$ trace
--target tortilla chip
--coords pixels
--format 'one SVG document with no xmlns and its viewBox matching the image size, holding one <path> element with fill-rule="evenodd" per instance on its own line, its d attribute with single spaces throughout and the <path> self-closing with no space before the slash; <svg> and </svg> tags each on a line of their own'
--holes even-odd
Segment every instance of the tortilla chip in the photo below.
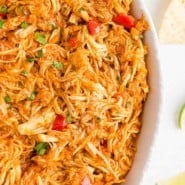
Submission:
<svg viewBox="0 0 185 185">
<path fill-rule="evenodd" d="M 176 44 L 184 44 L 185 42 L 185 0 L 171 0 L 171 1 L 166 11 L 160 28 L 159 33 L 159 39 L 161 43 Z"/>
</svg>

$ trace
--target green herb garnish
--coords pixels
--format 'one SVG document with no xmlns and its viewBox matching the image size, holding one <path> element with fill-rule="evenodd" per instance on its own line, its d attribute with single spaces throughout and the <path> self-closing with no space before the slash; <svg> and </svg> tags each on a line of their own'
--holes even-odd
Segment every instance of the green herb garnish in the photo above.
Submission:
<svg viewBox="0 0 185 185">
<path fill-rule="evenodd" d="M 37 52 L 37 57 L 39 58 L 43 57 L 44 54 L 42 49 Z"/>
<path fill-rule="evenodd" d="M 3 5 L 5 6 L 0 6 L 0 13 L 6 14 L 8 11 L 8 10 L 7 6 Z"/>
<path fill-rule="evenodd" d="M 27 57 L 27 61 L 31 63 L 35 61 L 35 58 L 33 57 Z"/>
<path fill-rule="evenodd" d="M 37 154 L 38 155 L 43 156 L 46 152 L 48 148 L 49 144 L 48 146 L 48 143 L 44 142 L 40 142 L 39 144 L 38 142 L 34 148 Z"/>
<path fill-rule="evenodd" d="M 27 100 L 31 101 L 35 99 L 36 95 L 36 92 L 32 92 L 28 98 L 27 96 Z"/>
<path fill-rule="evenodd" d="M 5 21 L 1 19 L 0 22 L 0 29 L 2 29 L 4 25 Z"/>
<path fill-rule="evenodd" d="M 25 21 L 23 22 L 22 22 L 20 26 L 21 26 L 22 29 L 26 29 L 28 26 L 28 25 Z"/>
<path fill-rule="evenodd" d="M 63 63 L 60 62 L 56 60 L 54 61 L 53 62 L 52 66 L 57 69 L 62 69 L 63 67 Z"/>
<path fill-rule="evenodd" d="M 5 96 L 4 99 L 6 103 L 11 103 L 11 97 L 9 96 Z"/>
<path fill-rule="evenodd" d="M 35 35 L 35 39 L 38 43 L 43 44 L 43 45 L 47 43 L 46 36 L 43 34 L 39 32 L 36 32 Z"/>
</svg>

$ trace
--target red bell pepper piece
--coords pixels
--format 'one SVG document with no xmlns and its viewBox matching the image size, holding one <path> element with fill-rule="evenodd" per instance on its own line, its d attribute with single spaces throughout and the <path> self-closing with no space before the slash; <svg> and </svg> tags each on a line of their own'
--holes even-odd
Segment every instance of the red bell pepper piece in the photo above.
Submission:
<svg viewBox="0 0 185 185">
<path fill-rule="evenodd" d="M 118 15 L 113 17 L 113 21 L 118 24 L 123 26 L 128 29 L 133 28 L 131 27 L 135 26 L 136 22 L 136 20 L 133 16 L 129 15 L 126 15 L 122 13 L 118 14 Z"/>
<path fill-rule="evenodd" d="M 93 35 L 97 34 L 100 30 L 100 23 L 98 21 L 94 20 L 90 20 L 88 23 L 88 30 L 91 35 Z"/>
<path fill-rule="evenodd" d="M 61 131 L 67 128 L 67 123 L 65 119 L 66 118 L 61 115 L 56 115 L 55 120 L 54 120 L 52 129 L 55 130 Z"/>
<path fill-rule="evenodd" d="M 77 38 L 73 37 L 72 36 L 69 40 L 69 44 L 70 48 L 72 48 L 76 47 L 79 42 L 79 40 Z"/>
</svg>

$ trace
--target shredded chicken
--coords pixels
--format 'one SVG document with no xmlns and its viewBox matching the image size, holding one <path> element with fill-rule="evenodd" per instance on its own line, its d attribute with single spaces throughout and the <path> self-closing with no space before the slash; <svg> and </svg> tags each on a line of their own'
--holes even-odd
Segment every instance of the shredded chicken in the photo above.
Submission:
<svg viewBox="0 0 185 185">
<path fill-rule="evenodd" d="M 0 152 L 0 185 L 106 185 L 124 183 L 126 176 L 131 168 L 136 150 L 136 141 L 142 125 L 140 117 L 149 89 L 147 81 L 147 70 L 145 60 L 147 49 L 143 42 L 142 37 L 148 26 L 143 16 L 129 29 L 114 22 L 113 17 L 120 13 L 130 16 L 131 0 L 5 0 L 0 3 Z M 89 21 L 94 21 L 98 29 L 92 30 Z"/>
</svg>

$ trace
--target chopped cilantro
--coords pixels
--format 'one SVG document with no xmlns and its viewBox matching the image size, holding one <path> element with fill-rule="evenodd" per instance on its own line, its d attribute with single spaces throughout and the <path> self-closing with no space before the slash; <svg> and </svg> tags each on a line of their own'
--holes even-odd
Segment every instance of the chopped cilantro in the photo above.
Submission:
<svg viewBox="0 0 185 185">
<path fill-rule="evenodd" d="M 35 39 L 38 43 L 43 44 L 43 45 L 47 43 L 46 36 L 43 34 L 39 32 L 36 32 L 35 35 Z"/>
<path fill-rule="evenodd" d="M 43 50 L 42 49 L 38 51 L 37 54 L 38 59 L 39 58 L 43 57 L 44 53 L 43 55 Z"/>
<path fill-rule="evenodd" d="M 5 6 L 0 6 L 0 13 L 6 14 L 8 11 L 8 10 L 7 6 L 3 5 Z"/>
<path fill-rule="evenodd" d="M 27 61 L 31 63 L 35 61 L 35 58 L 33 57 L 27 57 Z"/>
<path fill-rule="evenodd" d="M 39 144 L 38 142 L 34 148 L 37 154 L 38 155 L 43 156 L 46 152 L 48 148 L 49 144 L 48 146 L 48 143 L 44 142 L 40 142 Z"/>
<path fill-rule="evenodd" d="M 27 100 L 31 101 L 35 99 L 36 95 L 36 92 L 32 92 L 28 98 L 27 96 Z"/>
<path fill-rule="evenodd" d="M 63 63 L 62 63 L 59 61 L 55 60 L 55 62 L 54 60 L 52 66 L 57 69 L 62 69 L 63 67 Z"/>
<path fill-rule="evenodd" d="M 2 29 L 4 25 L 5 21 L 1 19 L 0 20 L 0 29 Z"/>
<path fill-rule="evenodd" d="M 26 29 L 28 26 L 28 25 L 25 21 L 21 23 L 21 27 L 22 29 Z"/>
<path fill-rule="evenodd" d="M 5 96 L 4 99 L 6 103 L 11 103 L 11 97 L 9 96 Z"/>
</svg>

